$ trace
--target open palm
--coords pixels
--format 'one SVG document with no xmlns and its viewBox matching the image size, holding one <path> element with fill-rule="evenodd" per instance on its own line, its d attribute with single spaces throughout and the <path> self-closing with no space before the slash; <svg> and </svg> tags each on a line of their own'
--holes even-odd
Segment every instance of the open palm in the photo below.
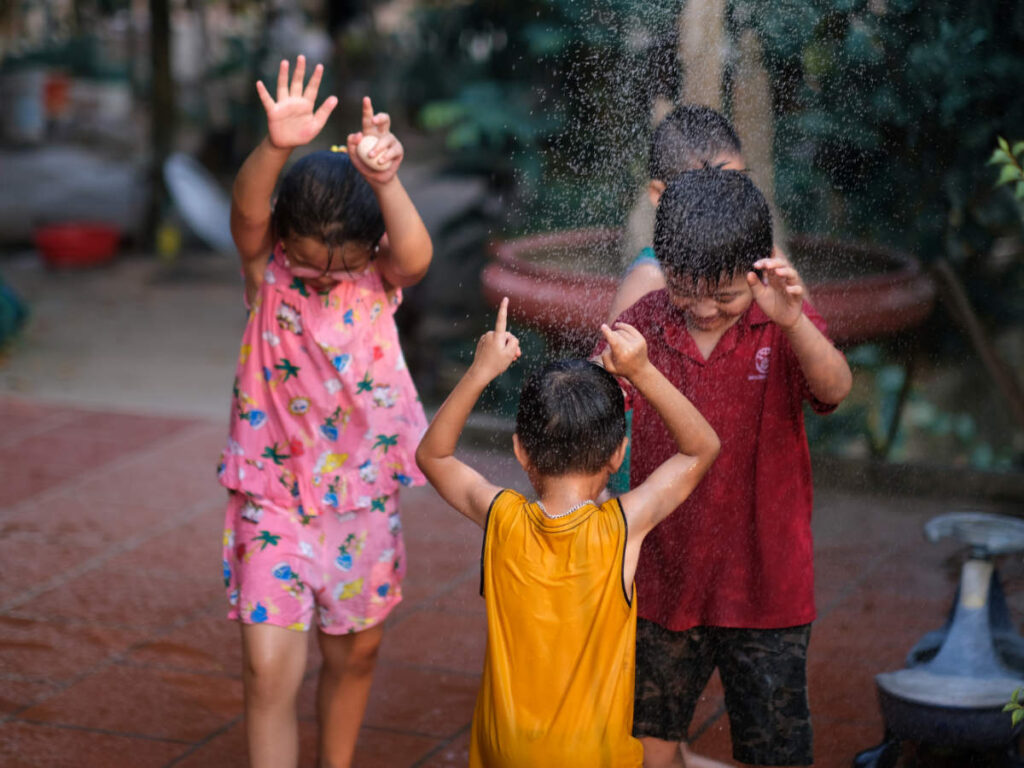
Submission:
<svg viewBox="0 0 1024 768">
<path fill-rule="evenodd" d="M 297 57 L 293 75 L 289 84 L 289 65 L 287 60 L 282 60 L 278 73 L 276 102 L 261 81 L 257 81 L 257 90 L 267 115 L 269 140 L 274 146 L 282 149 L 298 147 L 306 144 L 319 134 L 337 103 L 337 97 L 329 96 L 318 109 L 314 109 L 323 71 L 322 65 L 317 65 L 304 89 L 303 84 L 305 76 L 305 58 L 301 55 Z"/>
</svg>

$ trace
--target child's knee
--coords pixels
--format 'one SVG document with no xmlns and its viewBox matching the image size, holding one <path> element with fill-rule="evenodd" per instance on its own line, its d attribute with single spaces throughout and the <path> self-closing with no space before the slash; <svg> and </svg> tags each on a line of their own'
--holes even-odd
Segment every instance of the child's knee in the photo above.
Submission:
<svg viewBox="0 0 1024 768">
<path fill-rule="evenodd" d="M 304 663 L 298 664 L 293 654 L 282 652 L 283 648 L 254 644 L 246 647 L 243 662 L 243 670 L 247 697 L 259 701 L 288 701 L 295 697 L 301 685 Z"/>
<path fill-rule="evenodd" d="M 378 629 L 373 629 L 339 637 L 330 637 L 322 647 L 325 667 L 330 674 L 350 676 L 362 676 L 372 674 L 377 663 L 382 635 Z"/>
</svg>

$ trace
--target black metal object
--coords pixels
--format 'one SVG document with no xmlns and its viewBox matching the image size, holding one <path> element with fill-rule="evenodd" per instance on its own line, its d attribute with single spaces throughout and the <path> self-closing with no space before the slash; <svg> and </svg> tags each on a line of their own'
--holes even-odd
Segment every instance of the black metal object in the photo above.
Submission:
<svg viewBox="0 0 1024 768">
<path fill-rule="evenodd" d="M 1024 551 L 1024 522 L 1014 518 L 978 513 L 954 513 L 933 518 L 925 526 L 926 537 L 933 542 L 949 536 L 971 546 L 971 554 L 962 567 L 960 583 L 945 626 L 927 634 L 909 652 L 906 668 L 875 676 L 885 728 L 883 743 L 856 755 L 853 768 L 893 768 L 898 760 L 902 740 L 957 748 L 1005 751 L 1007 766 L 1023 766 L 1015 746 L 1021 727 L 1015 728 L 1003 708 L 1016 688 L 1024 686 L 1024 639 L 1014 629 L 993 557 Z"/>
</svg>

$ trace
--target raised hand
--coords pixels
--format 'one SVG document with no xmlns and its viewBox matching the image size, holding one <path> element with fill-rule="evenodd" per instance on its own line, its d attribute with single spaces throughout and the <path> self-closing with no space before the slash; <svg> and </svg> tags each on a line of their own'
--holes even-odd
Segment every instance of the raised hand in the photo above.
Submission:
<svg viewBox="0 0 1024 768">
<path fill-rule="evenodd" d="M 646 341 L 641 333 L 631 325 L 617 321 L 613 328 L 603 323 L 600 329 L 608 344 L 601 356 L 602 365 L 608 372 L 631 380 L 644 369 L 648 362 Z"/>
<path fill-rule="evenodd" d="M 338 102 L 336 96 L 329 96 L 318 109 L 314 108 L 323 73 L 323 66 L 318 64 L 308 82 L 303 89 L 306 63 L 304 56 L 300 55 L 296 60 L 294 72 L 289 86 L 289 65 L 287 60 L 282 60 L 278 71 L 276 102 L 270 95 L 262 81 L 258 81 L 256 85 L 259 96 L 267 115 L 269 140 L 274 147 L 281 149 L 289 149 L 307 144 L 319 134 Z"/>
<path fill-rule="evenodd" d="M 521 354 L 519 340 L 512 334 L 506 330 L 507 324 L 507 313 L 509 300 L 506 296 L 502 301 L 498 311 L 495 327 L 493 331 L 489 331 L 480 338 L 471 368 L 486 377 L 489 382 L 505 371 Z"/>
<path fill-rule="evenodd" d="M 800 320 L 805 289 L 795 268 L 787 260 L 772 256 L 772 258 L 758 260 L 753 266 L 763 272 L 763 280 L 758 278 L 754 272 L 747 272 L 747 280 L 756 302 L 770 319 L 784 329 L 792 328 Z"/>
<path fill-rule="evenodd" d="M 384 184 L 394 178 L 404 156 L 404 149 L 402 145 L 390 130 L 391 124 L 390 116 L 386 113 L 374 113 L 372 103 L 369 97 L 364 97 L 362 105 L 361 130 L 356 133 L 348 134 L 347 145 L 349 155 L 356 167 L 371 184 Z M 378 141 L 369 153 L 370 163 L 365 162 L 356 150 L 359 144 L 365 136 L 374 136 Z"/>
</svg>

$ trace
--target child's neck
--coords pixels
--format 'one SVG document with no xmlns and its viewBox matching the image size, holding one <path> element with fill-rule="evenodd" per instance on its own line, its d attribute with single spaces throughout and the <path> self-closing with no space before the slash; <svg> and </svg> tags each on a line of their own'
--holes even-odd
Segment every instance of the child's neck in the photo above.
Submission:
<svg viewBox="0 0 1024 768">
<path fill-rule="evenodd" d="M 730 328 L 739 320 L 739 315 L 728 324 L 710 331 L 704 331 L 688 324 L 687 330 L 697 347 L 702 356 L 705 360 L 709 359 L 714 350 L 721 339 Z"/>
<path fill-rule="evenodd" d="M 606 472 L 595 474 L 579 474 L 540 478 L 534 485 L 540 501 L 549 515 L 557 515 L 585 501 L 596 501 L 607 482 Z"/>
</svg>

